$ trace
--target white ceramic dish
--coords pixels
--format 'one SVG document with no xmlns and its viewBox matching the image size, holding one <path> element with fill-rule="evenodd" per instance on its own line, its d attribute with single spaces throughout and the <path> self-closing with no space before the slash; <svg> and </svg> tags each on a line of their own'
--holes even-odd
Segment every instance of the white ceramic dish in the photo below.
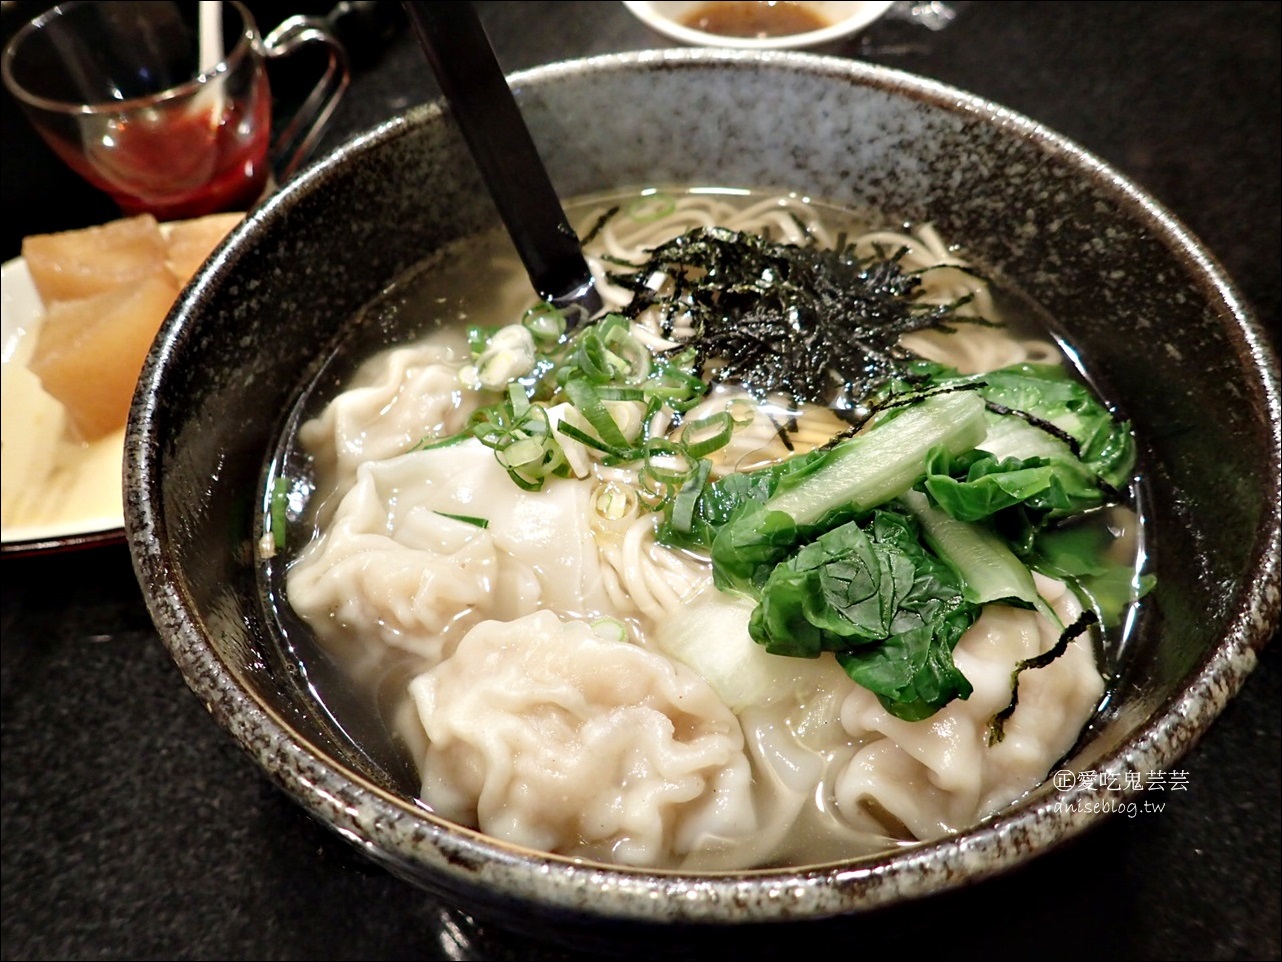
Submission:
<svg viewBox="0 0 1282 962">
<path fill-rule="evenodd" d="M 0 526 L 4 553 L 31 553 L 88 546 L 123 539 L 123 520 L 121 472 L 124 432 L 123 428 L 89 445 L 66 438 L 66 415 L 61 404 L 46 394 L 26 365 L 37 339 L 43 308 L 23 258 L 16 258 L 2 265 L 2 288 L 3 402 L 0 406 L 4 452 L 0 465 L 0 491 L 3 495 L 3 522 Z"/>
<path fill-rule="evenodd" d="M 793 49 L 818 46 L 843 39 L 863 29 L 886 13 L 893 3 L 876 0 L 844 2 L 804 1 L 793 5 L 805 8 L 828 25 L 823 28 L 777 36 L 746 37 L 707 32 L 685 25 L 684 20 L 704 7 L 739 7 L 747 4 L 731 3 L 710 4 L 702 0 L 661 0 L 657 2 L 625 0 L 624 5 L 639 19 L 652 29 L 670 38 L 689 45 L 714 46 L 741 49 Z"/>
</svg>

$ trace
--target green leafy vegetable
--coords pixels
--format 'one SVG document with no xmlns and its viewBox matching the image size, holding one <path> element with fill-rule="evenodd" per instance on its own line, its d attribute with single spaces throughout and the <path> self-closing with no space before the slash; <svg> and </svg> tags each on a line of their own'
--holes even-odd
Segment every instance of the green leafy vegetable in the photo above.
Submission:
<svg viewBox="0 0 1282 962">
<path fill-rule="evenodd" d="M 971 689 L 952 661 L 952 649 L 986 603 L 1002 603 L 1035 610 L 1065 632 L 1055 613 L 1036 591 L 1034 569 L 1067 580 L 1108 625 L 1145 589 L 1123 575 L 1132 569 L 1101 560 L 1104 544 L 1060 527 L 1064 520 L 1118 499 L 1115 481 L 1128 478 L 1135 461 L 1130 435 L 1084 387 L 1053 367 L 1024 365 L 980 377 L 963 377 L 938 365 L 918 364 L 908 378 L 878 395 L 883 408 L 862 432 L 823 448 L 767 468 L 691 488 L 681 514 L 671 513 L 659 531 L 662 541 L 709 549 L 717 586 L 756 600 L 750 623 L 751 637 L 773 653 L 809 657 L 831 650 L 851 678 L 875 693 L 888 711 L 904 719 L 922 719 Z"/>
<path fill-rule="evenodd" d="M 1130 482 L 1137 456 L 1129 423 L 1118 419 L 1084 386 L 1059 365 L 1021 364 L 980 375 L 962 376 L 943 366 L 922 363 L 914 366 L 915 379 L 908 383 L 917 390 L 974 387 L 987 404 L 987 433 L 980 450 L 958 457 L 937 459 L 929 465 L 925 490 L 954 517 L 976 521 L 1018 504 L 1041 517 L 1063 517 L 1117 501 Z"/>
<path fill-rule="evenodd" d="M 971 603 L 979 605 L 995 602 L 1037 610 L 1053 624 L 1062 627 L 1057 616 L 1038 594 L 1030 569 L 993 530 L 985 526 L 954 518 L 945 511 L 931 505 L 925 496 L 915 491 L 908 491 L 897 501 L 920 522 L 924 540 L 957 574 L 963 586 L 963 595 Z"/>
<path fill-rule="evenodd" d="M 699 499 L 684 529 L 670 517 L 659 535 L 674 543 L 710 548 L 718 586 L 746 590 L 758 585 L 807 531 L 886 503 L 922 480 L 927 454 L 935 449 L 960 452 L 971 450 L 984 436 L 983 405 L 977 394 L 968 390 L 930 396 L 887 412 L 887 416 L 865 431 L 823 449 L 790 458 L 778 466 L 746 474 L 732 474 L 708 487 Z"/>
<path fill-rule="evenodd" d="M 1154 587 L 1155 579 L 1151 574 L 1137 574 L 1133 561 L 1110 558 L 1108 551 L 1111 535 L 1102 525 L 1073 524 L 1039 532 L 1030 555 L 1030 565 L 1044 574 L 1067 581 L 1075 586 L 1079 595 L 1106 628 L 1117 627 L 1127 609 L 1134 601 L 1145 596 Z"/>
<path fill-rule="evenodd" d="M 875 511 L 866 523 L 851 521 L 825 532 L 774 568 L 761 590 L 761 601 L 750 618 L 749 635 L 773 653 L 815 658 L 822 651 L 835 651 L 839 662 L 855 681 L 877 694 L 882 705 L 899 717 L 914 720 L 926 717 L 954 698 L 969 696 L 971 685 L 953 663 L 951 653 L 961 635 L 977 618 L 980 607 L 965 600 L 961 583 L 952 570 L 922 547 L 913 518 L 891 511 Z"/>
</svg>

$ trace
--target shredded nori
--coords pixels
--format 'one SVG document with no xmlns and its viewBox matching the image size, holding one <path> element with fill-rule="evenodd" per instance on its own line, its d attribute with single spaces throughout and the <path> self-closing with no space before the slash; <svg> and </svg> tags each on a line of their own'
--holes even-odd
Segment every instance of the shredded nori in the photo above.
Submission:
<svg viewBox="0 0 1282 962">
<path fill-rule="evenodd" d="M 603 213 L 595 222 L 584 236 L 581 238 L 580 243 L 584 245 L 591 243 L 599 234 L 605 226 L 621 210 L 621 205 L 614 205 Z"/>
<path fill-rule="evenodd" d="M 632 319 L 651 307 L 657 309 L 666 334 L 687 315 L 694 332 L 689 342 L 696 350 L 702 372 L 739 385 L 760 397 L 778 392 L 797 402 L 827 403 L 839 410 L 854 411 L 859 401 L 891 378 L 903 376 L 905 364 L 919 358 L 898 342 L 905 333 L 930 329 L 953 332 L 957 323 L 992 325 L 991 321 L 956 314 L 971 296 L 943 305 L 923 302 L 922 271 L 904 270 L 900 262 L 907 250 L 887 251 L 879 247 L 870 256 L 857 256 L 854 245 L 841 238 L 835 248 L 777 242 L 749 233 L 716 227 L 696 228 L 651 250 L 647 261 L 630 272 L 611 272 L 608 278 L 634 295 L 625 312 Z M 648 285 L 657 271 L 672 280 L 657 292 Z"/>
<path fill-rule="evenodd" d="M 1004 725 L 1014 713 L 1018 704 L 1019 677 L 1025 670 L 1042 668 L 1052 663 L 1066 652 L 1071 641 L 1082 634 L 1099 620 L 1094 611 L 1088 609 L 1082 613 L 1076 621 L 1062 632 L 1055 646 L 1041 654 L 1018 662 L 1011 675 L 1012 692 L 1009 704 L 992 718 L 989 725 L 988 742 L 990 746 L 1001 742 L 1004 737 Z"/>
<path fill-rule="evenodd" d="M 1075 437 L 1066 431 L 1059 428 L 1051 422 L 1024 411 L 1017 410 L 988 400 L 986 404 L 987 409 L 998 415 L 1018 417 L 1027 423 L 1049 434 L 1066 445 L 1075 458 L 1081 458 L 1081 446 Z"/>
</svg>

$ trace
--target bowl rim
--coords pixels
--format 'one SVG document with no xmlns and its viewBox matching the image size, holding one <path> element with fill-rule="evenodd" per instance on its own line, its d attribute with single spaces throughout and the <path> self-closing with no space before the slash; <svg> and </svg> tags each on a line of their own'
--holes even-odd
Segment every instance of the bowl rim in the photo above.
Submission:
<svg viewBox="0 0 1282 962">
<path fill-rule="evenodd" d="M 442 107 L 436 102 L 414 108 L 359 135 L 303 170 L 232 232 L 183 294 L 163 327 L 145 365 L 128 423 L 126 529 L 134 568 L 159 634 L 192 689 L 216 719 L 281 787 L 315 817 L 397 875 L 422 884 L 460 887 L 554 911 L 576 911 L 604 920 L 712 923 L 812 919 L 849 914 L 961 886 L 1011 869 L 1031 856 L 1056 848 L 1099 822 L 1126 793 L 1079 784 L 1063 792 L 1040 791 L 964 832 L 881 855 L 823 865 L 704 874 L 610 866 L 525 850 L 446 822 L 327 758 L 241 683 L 234 671 L 209 649 L 191 615 L 166 542 L 157 447 L 148 430 L 158 411 L 159 387 L 184 325 L 216 287 L 220 273 L 297 199 L 322 187 L 334 170 L 419 126 L 440 121 Z M 744 67 L 794 70 L 887 91 L 999 125 L 1078 166 L 1214 286 L 1230 312 L 1223 320 L 1261 397 L 1272 435 L 1274 477 L 1281 458 L 1277 359 L 1269 341 L 1219 263 L 1177 219 L 1142 189 L 1091 153 L 1023 115 L 942 83 L 885 67 L 811 53 L 739 51 L 693 48 L 608 54 L 534 67 L 509 77 L 514 90 L 596 71 Z M 1102 775 L 1162 772 L 1190 750 L 1256 666 L 1257 653 L 1277 632 L 1279 617 L 1279 486 L 1275 481 L 1250 562 L 1255 579 L 1232 603 L 1233 613 L 1219 644 L 1190 671 L 1188 682 L 1092 768 Z"/>
</svg>

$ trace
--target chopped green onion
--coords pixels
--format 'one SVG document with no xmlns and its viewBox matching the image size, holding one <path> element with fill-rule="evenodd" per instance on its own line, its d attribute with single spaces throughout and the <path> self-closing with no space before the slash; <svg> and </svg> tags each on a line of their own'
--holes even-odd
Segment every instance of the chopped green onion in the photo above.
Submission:
<svg viewBox="0 0 1282 962">
<path fill-rule="evenodd" d="M 488 519 L 484 518 L 440 511 L 435 511 L 434 513 L 447 518 L 478 527 L 483 529 L 488 528 L 489 523 Z"/>
<path fill-rule="evenodd" d="M 648 377 L 652 363 L 652 356 L 649 350 L 632 335 L 630 322 L 620 315 L 611 314 L 584 331 L 577 341 L 571 366 L 562 370 L 565 378 L 579 373 L 596 384 L 620 382 L 627 384 L 639 385 Z"/>
<path fill-rule="evenodd" d="M 524 328 L 514 328 L 524 334 L 524 340 L 500 337 L 510 328 L 506 328 L 492 339 L 491 344 L 477 361 L 475 378 L 483 388 L 495 391 L 503 390 L 510 382 L 529 374 L 535 367 L 535 356 L 532 338 Z"/>
<path fill-rule="evenodd" d="M 586 432 L 565 420 L 561 420 L 556 428 L 558 432 L 588 447 L 606 454 L 619 461 L 635 460 L 634 453 L 632 449 L 607 446 L 598 438 Z"/>
<path fill-rule="evenodd" d="M 613 482 L 605 482 L 593 494 L 593 505 L 596 512 L 602 519 L 613 522 L 622 520 L 632 513 L 637 505 L 636 493 L 630 488 Z"/>
<path fill-rule="evenodd" d="M 677 411 L 685 412 L 699 402 L 707 391 L 707 385 L 701 378 L 672 361 L 662 362 L 654 364 L 649 378 L 643 387 L 647 394 L 662 398 Z"/>
<path fill-rule="evenodd" d="M 648 377 L 652 364 L 652 354 L 631 332 L 630 325 L 620 317 L 620 323 L 605 329 L 603 340 L 614 356 L 624 365 L 619 369 L 624 381 L 631 384 L 640 383 Z"/>
<path fill-rule="evenodd" d="M 627 626 L 619 619 L 603 617 L 591 622 L 590 626 L 594 633 L 605 640 L 619 642 L 627 642 Z"/>
<path fill-rule="evenodd" d="M 426 436 L 409 449 L 409 452 L 418 452 L 453 446 L 474 436 L 471 431 L 464 431 L 459 433 L 441 438 Z"/>
<path fill-rule="evenodd" d="M 595 389 L 599 397 L 604 401 L 623 401 L 646 402 L 646 394 L 642 389 L 638 388 L 603 386 L 596 386 Z"/>
<path fill-rule="evenodd" d="M 519 419 L 525 416 L 531 406 L 523 386 L 517 382 L 513 382 L 508 385 L 508 399 L 514 416 Z"/>
<path fill-rule="evenodd" d="M 499 325 L 469 325 L 467 329 L 467 339 L 472 355 L 479 357 L 489 345 L 490 340 L 499 329 Z"/>
<path fill-rule="evenodd" d="M 548 344 L 558 344 L 566 332 L 567 326 L 564 314 L 550 303 L 542 302 L 526 312 L 522 320 L 523 324 L 537 342 Z"/>
<path fill-rule="evenodd" d="M 615 449 L 626 449 L 630 447 L 629 443 L 611 414 L 605 407 L 595 388 L 584 378 L 572 378 L 565 383 L 564 389 L 567 396 L 596 432 L 601 442 Z"/>
<path fill-rule="evenodd" d="M 706 486 L 712 464 L 706 460 L 700 460 L 695 471 L 682 486 L 672 504 L 671 523 L 673 528 L 683 533 L 688 533 L 692 530 L 694 513 L 698 500 Z"/>
<path fill-rule="evenodd" d="M 735 426 L 732 417 L 726 410 L 704 418 L 689 422 L 682 430 L 681 438 L 687 453 L 690 457 L 698 459 L 720 449 L 729 443 Z"/>
<path fill-rule="evenodd" d="M 279 550 L 283 550 L 286 544 L 289 485 L 287 477 L 277 476 L 274 480 L 270 500 L 270 524 L 274 545 Z"/>
<path fill-rule="evenodd" d="M 638 500 L 652 510 L 659 510 L 674 497 L 675 486 L 658 478 L 644 467 L 638 474 Z"/>
<path fill-rule="evenodd" d="M 499 450 L 499 460 L 506 467 L 520 470 L 543 460 L 545 452 L 545 446 L 533 437 L 515 441 Z"/>
<path fill-rule="evenodd" d="M 609 314 L 567 337 L 564 315 L 545 302 L 527 311 L 520 324 L 494 328 L 473 327 L 468 331 L 476 362 L 459 378 L 467 388 L 500 392 L 501 400 L 475 411 L 467 430 L 451 438 L 423 439 L 414 450 L 443 447 L 474 436 L 492 450 L 513 481 L 526 490 L 538 490 L 549 476 L 567 477 L 575 473 L 560 444 L 561 437 L 582 445 L 607 466 L 640 463 L 641 490 L 631 494 L 631 505 L 644 498 L 649 507 L 660 508 L 690 479 L 702 457 L 727 443 L 736 421 L 724 413 L 687 425 L 681 442 L 658 438 L 678 416 L 698 404 L 708 390 L 699 374 L 697 353 L 689 347 L 658 357 L 634 334 L 632 321 L 620 314 Z M 564 401 L 574 406 L 573 418 L 559 417 L 554 425 L 547 409 Z"/>
<path fill-rule="evenodd" d="M 568 471 L 564 453 L 553 435 L 547 409 L 542 406 L 525 403 L 521 415 L 514 414 L 512 401 L 479 410 L 473 416 L 474 421 L 471 431 L 478 440 L 495 451 L 496 458 L 512 480 L 525 490 L 540 490 L 546 477 Z"/>
<path fill-rule="evenodd" d="M 658 220 L 672 213 L 675 209 L 675 199 L 670 195 L 663 193 L 656 193 L 641 196 L 632 201 L 625 209 L 625 215 L 637 222 L 646 223 Z"/>
<path fill-rule="evenodd" d="M 727 405 L 727 412 L 737 427 L 748 427 L 754 422 L 756 414 L 756 407 L 753 402 L 746 398 L 736 396 Z"/>
<path fill-rule="evenodd" d="M 661 438 L 648 441 L 643 464 L 638 473 L 638 481 L 643 499 L 651 508 L 658 509 L 671 500 L 699 469 L 699 462 L 693 462 L 681 445 Z"/>
<path fill-rule="evenodd" d="M 697 468 L 683 445 L 661 438 L 656 438 L 648 442 L 645 453 L 645 470 L 649 470 L 653 476 L 665 482 L 676 484 L 684 483 Z"/>
</svg>

